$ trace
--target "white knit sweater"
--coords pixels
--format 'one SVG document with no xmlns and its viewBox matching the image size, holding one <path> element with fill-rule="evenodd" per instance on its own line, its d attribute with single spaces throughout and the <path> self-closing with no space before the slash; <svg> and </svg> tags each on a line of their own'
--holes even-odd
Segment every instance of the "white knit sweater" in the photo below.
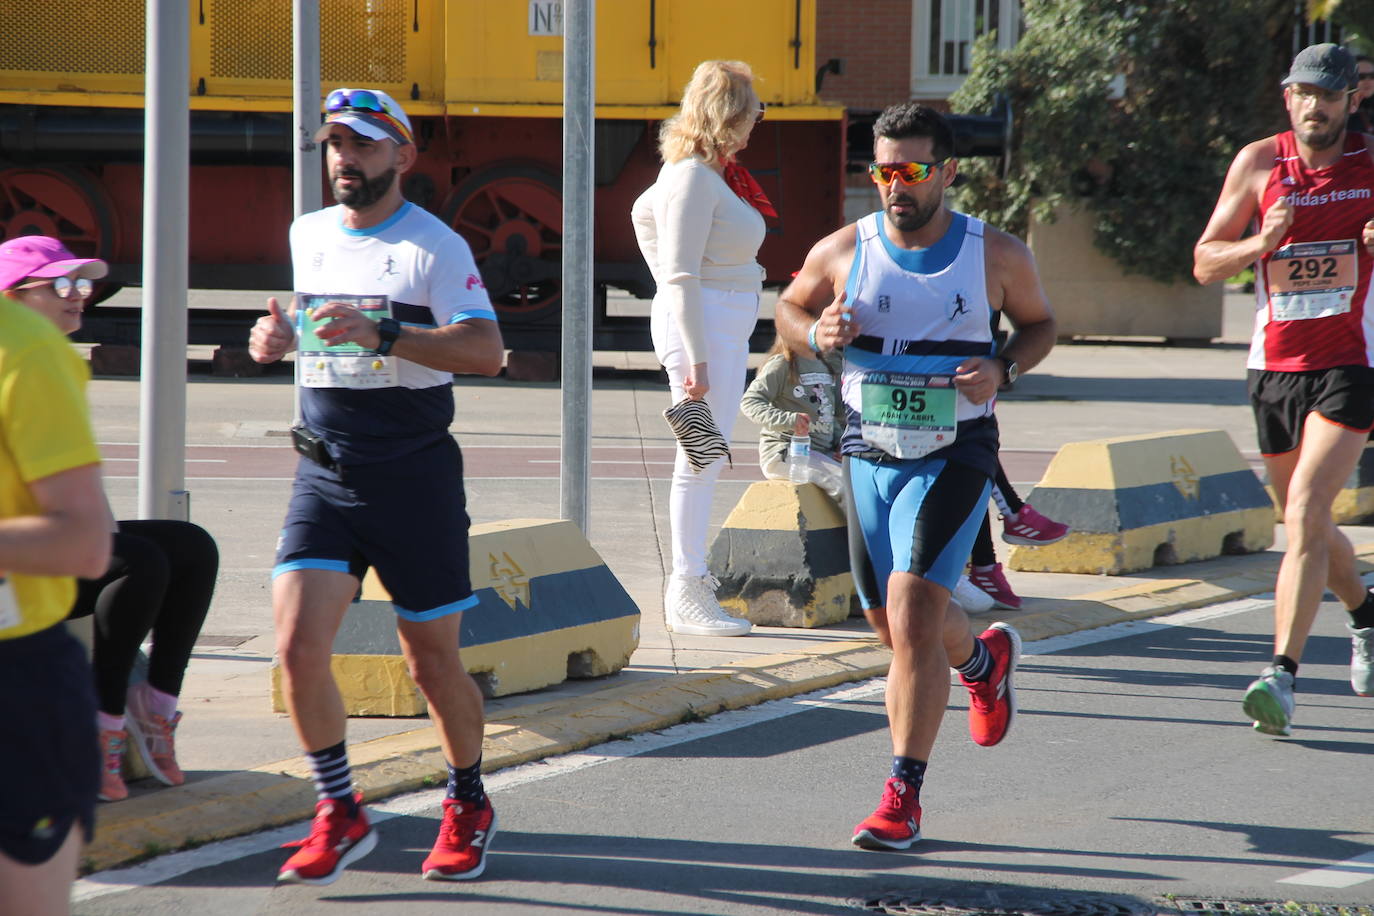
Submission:
<svg viewBox="0 0 1374 916">
<path fill-rule="evenodd" d="M 706 339 L 701 302 L 701 287 L 759 293 L 765 273 L 755 259 L 766 230 L 762 215 L 730 189 L 721 175 L 700 159 L 691 157 L 663 166 L 656 181 L 634 202 L 631 215 L 639 246 L 657 284 L 656 308 L 667 307 L 677 323 L 691 364 L 706 363 Z"/>
</svg>

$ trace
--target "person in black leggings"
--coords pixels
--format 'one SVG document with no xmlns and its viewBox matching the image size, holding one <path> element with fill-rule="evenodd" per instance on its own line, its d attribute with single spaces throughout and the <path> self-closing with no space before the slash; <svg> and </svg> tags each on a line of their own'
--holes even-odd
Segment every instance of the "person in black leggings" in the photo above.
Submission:
<svg viewBox="0 0 1374 916">
<path fill-rule="evenodd" d="M 1006 543 L 1035 546 L 1054 543 L 1066 536 L 1069 530 L 1068 526 L 1046 518 L 1020 499 L 1008 479 L 999 461 L 993 483 L 992 494 L 1004 524 L 1002 538 Z M 1022 599 L 1014 593 L 997 560 L 993 544 L 990 520 L 985 516 L 972 549 L 969 574 L 969 582 L 992 598 L 995 607 L 1014 610 L 1021 607 Z"/>
<path fill-rule="evenodd" d="M 218 568 L 218 549 L 212 537 L 196 524 L 173 520 L 118 521 L 110 567 L 100 579 L 78 580 L 78 596 L 69 618 L 94 616 L 93 662 L 98 700 L 97 718 L 103 768 L 99 798 L 108 802 L 123 799 L 129 795 L 121 774 L 122 753 L 130 737 L 149 771 L 165 785 L 181 785 L 185 778 L 175 759 L 174 733 L 181 716 L 176 708 L 184 673 L 212 599 Z M 151 631 L 152 642 L 146 682 L 128 685 L 140 647 Z"/>
</svg>

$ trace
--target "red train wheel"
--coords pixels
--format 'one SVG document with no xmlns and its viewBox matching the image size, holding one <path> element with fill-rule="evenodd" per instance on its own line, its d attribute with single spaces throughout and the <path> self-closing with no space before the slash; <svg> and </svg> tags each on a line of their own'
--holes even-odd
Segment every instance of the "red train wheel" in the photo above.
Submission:
<svg viewBox="0 0 1374 916">
<path fill-rule="evenodd" d="M 109 259 L 116 249 L 117 242 L 112 209 L 104 192 L 92 177 L 83 170 L 64 166 L 24 167 L 11 166 L 0 169 L 0 240 L 22 235 L 44 235 L 61 239 L 75 254 Z"/>
<path fill-rule="evenodd" d="M 539 167 L 526 165 L 503 165 L 476 170 L 454 189 L 444 209 L 443 219 L 469 242 L 499 319 L 504 323 L 529 323 L 557 314 L 561 307 L 562 205 L 559 179 Z"/>
</svg>

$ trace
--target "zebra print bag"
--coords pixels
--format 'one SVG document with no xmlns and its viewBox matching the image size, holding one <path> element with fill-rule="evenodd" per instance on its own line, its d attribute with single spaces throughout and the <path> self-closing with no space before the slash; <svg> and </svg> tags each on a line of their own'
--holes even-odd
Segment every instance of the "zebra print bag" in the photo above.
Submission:
<svg viewBox="0 0 1374 916">
<path fill-rule="evenodd" d="M 703 400 L 685 399 L 662 412 L 694 470 L 697 474 L 723 456 L 733 465 L 729 447 L 718 427 L 707 403 Z"/>
</svg>

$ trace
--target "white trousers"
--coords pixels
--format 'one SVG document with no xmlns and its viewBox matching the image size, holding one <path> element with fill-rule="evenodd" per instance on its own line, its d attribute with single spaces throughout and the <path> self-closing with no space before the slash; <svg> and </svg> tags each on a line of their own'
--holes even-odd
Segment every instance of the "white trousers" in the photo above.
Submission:
<svg viewBox="0 0 1374 916">
<path fill-rule="evenodd" d="M 757 319 L 759 300 L 758 294 L 702 288 L 702 300 L 707 336 L 707 370 L 710 389 L 704 398 L 723 436 L 729 442 L 745 385 L 749 338 Z M 674 575 L 700 577 L 708 574 L 706 541 L 715 484 L 724 465 L 723 457 L 698 473 L 693 470 L 680 446 L 676 455 L 670 493 L 669 511 Z M 685 398 L 684 381 L 691 369 L 676 321 L 656 299 L 651 314 L 651 333 L 657 357 L 667 371 L 673 405 Z"/>
</svg>

